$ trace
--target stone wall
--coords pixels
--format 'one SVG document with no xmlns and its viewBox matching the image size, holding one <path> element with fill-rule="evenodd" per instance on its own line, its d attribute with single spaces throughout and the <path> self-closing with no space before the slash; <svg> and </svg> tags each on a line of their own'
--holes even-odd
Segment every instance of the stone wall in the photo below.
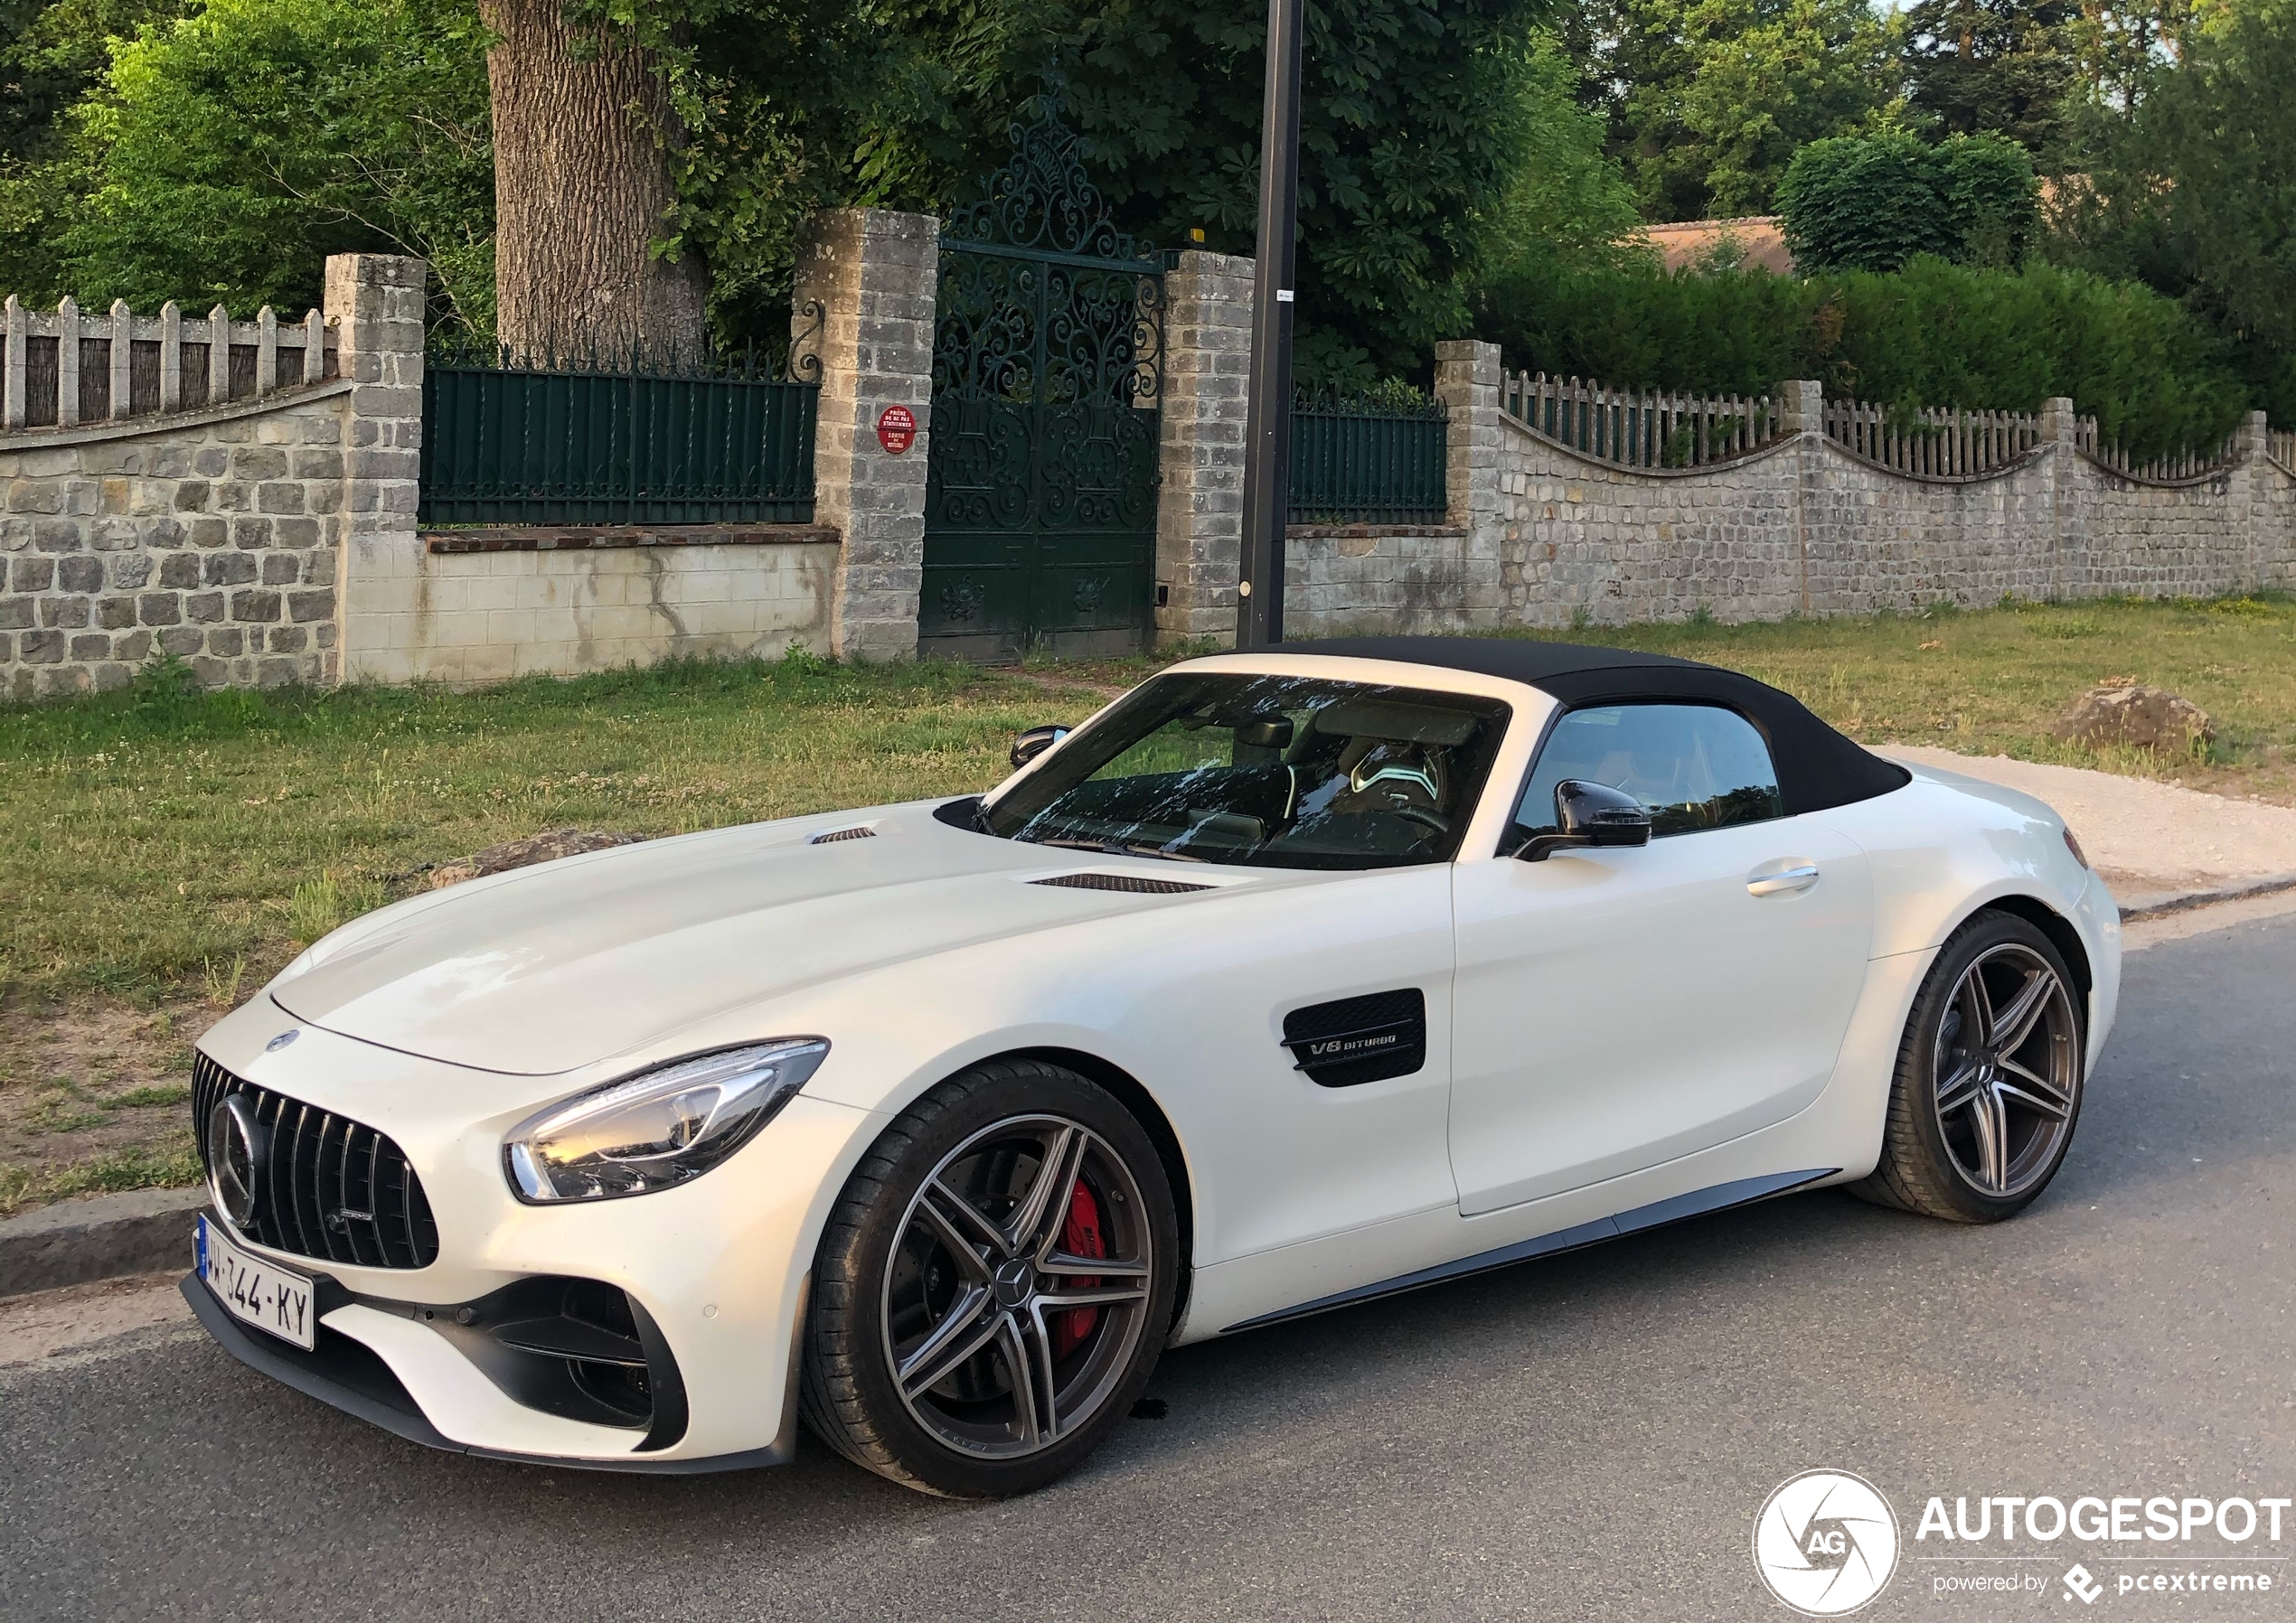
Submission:
<svg viewBox="0 0 2296 1623">
<path fill-rule="evenodd" d="M 1966 479 L 1920 479 L 1866 463 L 1820 431 L 1816 385 L 1788 384 L 1787 437 L 1737 459 L 1681 473 L 1624 469 L 1585 458 L 1501 412 L 1494 346 L 1443 345 L 1437 384 L 1451 408 L 1451 525 L 1295 530 L 1291 537 L 1288 633 L 1310 637 L 1348 631 L 1439 632 L 1687 618 L 1701 611 L 1729 621 L 1997 603 L 2005 594 L 2038 599 L 2124 594 L 2197 596 L 2296 584 L 2296 478 L 2267 458 L 2261 415 L 2250 420 L 2235 465 L 2180 486 L 2146 483 L 2114 473 L 2075 449 L 2069 401 L 2044 411 L 2045 444 L 2025 462 L 1995 475 Z"/>
<path fill-rule="evenodd" d="M 343 441 L 350 385 L 330 382 L 250 402 L 112 426 L 27 432 L 0 438 L 0 484 L 6 492 L 6 515 L 0 519 L 0 699 L 16 701 L 126 686 L 137 666 L 155 654 L 180 656 L 209 685 L 331 681 L 338 672 L 337 552 L 343 529 Z"/>
<path fill-rule="evenodd" d="M 278 362 L 275 323 L 257 322 L 249 399 L 111 420 L 0 433 L 0 700 L 19 701 L 123 687 L 155 655 L 177 655 L 209 687 L 347 680 L 483 682 L 537 672 L 572 674 L 678 656 L 776 657 L 795 642 L 826 652 L 837 642 L 840 584 L 886 563 L 841 558 L 835 527 L 748 525 L 421 531 L 418 525 L 426 267 L 412 258 L 341 255 L 328 261 L 325 310 L 295 338 L 322 341 L 325 376 L 312 383 Z M 901 611 L 869 584 L 846 595 L 850 652 L 900 652 L 899 636 L 854 630 Z M 872 465 L 836 488 L 879 546 L 899 516 L 853 485 L 891 487 Z M 922 455 L 900 468 L 921 511 Z M 855 342 L 870 335 L 849 324 L 832 332 Z M 906 610 L 914 647 L 914 582 Z M 876 386 L 847 378 L 856 399 Z"/>
</svg>

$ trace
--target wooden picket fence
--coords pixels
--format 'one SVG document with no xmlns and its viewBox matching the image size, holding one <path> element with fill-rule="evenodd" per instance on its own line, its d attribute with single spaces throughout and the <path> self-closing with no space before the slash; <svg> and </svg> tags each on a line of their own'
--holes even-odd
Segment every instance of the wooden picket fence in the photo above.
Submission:
<svg viewBox="0 0 2296 1623">
<path fill-rule="evenodd" d="M 2144 483 L 2174 483 L 2197 481 L 2227 471 L 2236 464 L 2239 455 L 2237 436 L 2228 437 L 2214 453 L 2206 455 L 2190 450 L 2141 462 L 2134 460 L 2123 446 L 2104 443 L 2094 417 L 2077 418 L 2075 429 L 2075 448 L 2099 464 L 2124 476 Z"/>
<path fill-rule="evenodd" d="M 250 322 L 232 322 L 220 304 L 203 318 L 186 318 L 172 300 L 154 317 L 135 316 L 123 300 L 101 314 L 83 314 L 69 296 L 52 313 L 28 311 L 11 295 L 5 305 L 5 360 L 0 365 L 0 430 L 68 427 L 217 405 L 324 380 L 333 370 L 324 314 L 315 307 L 300 324 L 283 326 L 268 305 Z"/>
<path fill-rule="evenodd" d="M 2268 455 L 2284 470 L 2296 477 L 2296 430 L 2271 430 L 2268 438 Z"/>
<path fill-rule="evenodd" d="M 1590 459 L 1635 468 L 1691 468 L 1733 457 L 1761 447 L 1779 438 L 1780 406 L 1772 397 L 1694 397 L 1657 390 L 1623 390 L 1595 382 L 1525 371 L 1502 374 L 1501 408 L 1524 425 Z"/>
<path fill-rule="evenodd" d="M 1928 408 L 1909 415 L 1870 402 L 1827 399 L 1823 411 L 1825 434 L 1858 456 L 1896 472 L 1930 478 L 1977 477 L 1998 472 L 2029 456 L 2042 442 L 2037 413 Z"/>
</svg>

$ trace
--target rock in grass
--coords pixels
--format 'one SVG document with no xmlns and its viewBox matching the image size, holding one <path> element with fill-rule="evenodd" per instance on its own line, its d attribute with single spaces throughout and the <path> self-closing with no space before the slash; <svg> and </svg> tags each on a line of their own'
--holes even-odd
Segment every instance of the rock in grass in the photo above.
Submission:
<svg viewBox="0 0 2296 1623">
<path fill-rule="evenodd" d="M 494 845 L 459 861 L 443 865 L 430 871 L 430 888 L 444 888 L 470 879 L 583 853 L 640 842 L 647 837 L 635 833 L 561 829 Z"/>
<path fill-rule="evenodd" d="M 2062 714 L 2054 731 L 2056 738 L 2095 746 L 2117 745 L 2186 753 L 2214 739 L 2212 719 L 2199 707 L 2160 688 L 2139 684 L 2097 686 L 2075 698 Z"/>
</svg>

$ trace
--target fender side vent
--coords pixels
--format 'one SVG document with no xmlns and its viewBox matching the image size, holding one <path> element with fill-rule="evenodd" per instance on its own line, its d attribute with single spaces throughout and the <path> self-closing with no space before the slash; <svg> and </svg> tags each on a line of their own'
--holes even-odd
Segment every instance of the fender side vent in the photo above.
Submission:
<svg viewBox="0 0 2296 1623">
<path fill-rule="evenodd" d="M 1293 1052 L 1296 1068 L 1320 1085 L 1330 1087 L 1351 1086 L 1414 1074 L 1425 1066 L 1427 1028 L 1424 993 L 1415 988 L 1346 999 L 1294 1010 L 1284 1018 L 1283 1045 Z"/>
<path fill-rule="evenodd" d="M 807 842 L 810 846 L 876 837 L 874 830 L 864 825 L 825 832 L 813 837 Z"/>
<path fill-rule="evenodd" d="M 1218 888 L 1209 885 L 1126 875 L 1085 872 L 1057 876 L 1029 882 L 1039 886 L 1136 894 L 1159 895 L 1189 893 Z"/>
</svg>

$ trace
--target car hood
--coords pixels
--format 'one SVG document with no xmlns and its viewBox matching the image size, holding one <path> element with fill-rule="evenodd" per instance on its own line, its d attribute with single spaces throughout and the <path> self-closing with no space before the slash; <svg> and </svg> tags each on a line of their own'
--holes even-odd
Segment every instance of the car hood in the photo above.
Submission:
<svg viewBox="0 0 2296 1623">
<path fill-rule="evenodd" d="M 425 1057 L 496 1072 L 548 1075 L 637 1050 L 712 1017 L 823 980 L 975 943 L 1124 912 L 1188 904 L 1199 896 L 1136 894 L 1031 883 L 1080 870 L 1172 877 L 1174 865 L 1017 844 L 942 823 L 922 804 L 739 827 L 570 858 L 413 898 L 344 927 L 288 968 L 270 990 L 276 1003 L 306 1024 Z M 1256 882 L 1251 872 L 1189 867 L 1187 878 L 1224 887 Z M 815 843 L 819 835 L 856 829 L 870 834 Z"/>
</svg>

